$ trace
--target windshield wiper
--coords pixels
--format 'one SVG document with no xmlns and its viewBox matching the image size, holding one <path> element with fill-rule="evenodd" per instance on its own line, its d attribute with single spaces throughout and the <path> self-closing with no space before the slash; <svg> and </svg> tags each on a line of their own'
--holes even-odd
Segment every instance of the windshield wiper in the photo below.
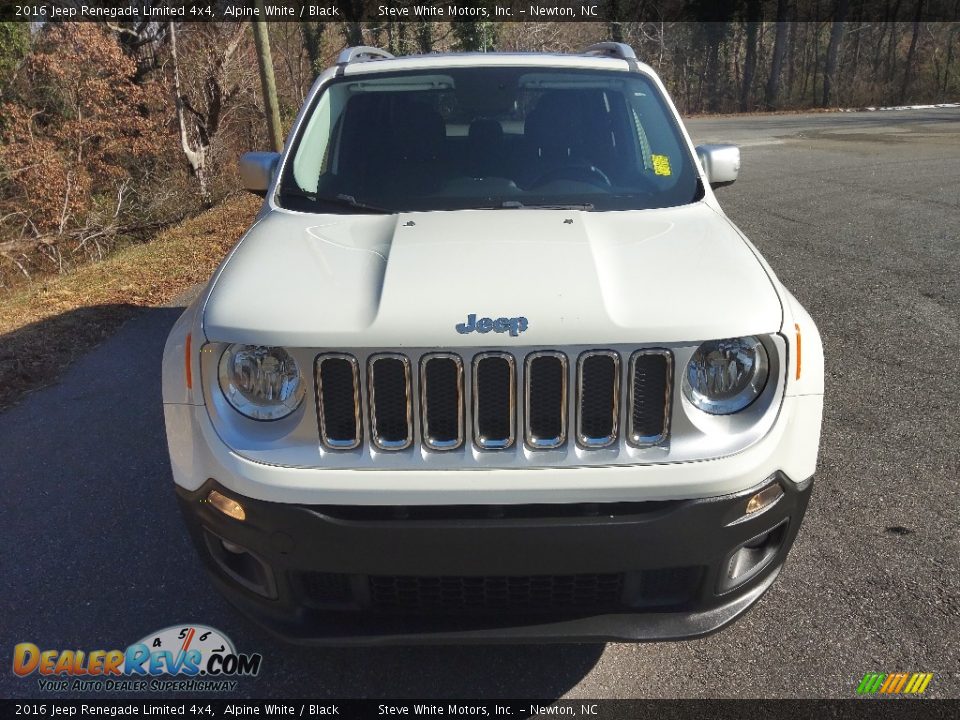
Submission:
<svg viewBox="0 0 960 720">
<path fill-rule="evenodd" d="M 588 202 L 582 203 L 542 204 L 525 204 L 516 200 L 508 200 L 501 203 L 500 208 L 505 209 L 540 209 L 563 210 L 577 210 L 590 211 L 594 209 L 594 205 Z"/>
<path fill-rule="evenodd" d="M 360 202 L 356 200 L 353 196 L 345 194 L 339 194 L 334 197 L 320 196 L 314 193 L 297 188 L 280 188 L 280 196 L 290 196 L 307 199 L 314 202 L 344 207 L 349 207 L 374 213 L 383 214 L 394 214 L 396 211 L 381 207 Z"/>
</svg>

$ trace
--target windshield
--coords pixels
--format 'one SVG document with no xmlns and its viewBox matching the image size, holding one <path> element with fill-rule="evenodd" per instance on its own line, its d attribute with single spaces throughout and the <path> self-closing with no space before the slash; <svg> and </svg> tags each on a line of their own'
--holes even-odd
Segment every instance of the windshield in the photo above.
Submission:
<svg viewBox="0 0 960 720">
<path fill-rule="evenodd" d="M 695 167 L 677 126 L 658 89 L 640 73 L 519 67 L 475 67 L 371 75 L 336 79 L 320 94 L 299 133 L 277 191 L 280 206 L 300 211 L 362 213 L 486 208 L 575 207 L 587 210 L 615 210 L 660 208 L 691 203 L 702 195 Z"/>
</svg>

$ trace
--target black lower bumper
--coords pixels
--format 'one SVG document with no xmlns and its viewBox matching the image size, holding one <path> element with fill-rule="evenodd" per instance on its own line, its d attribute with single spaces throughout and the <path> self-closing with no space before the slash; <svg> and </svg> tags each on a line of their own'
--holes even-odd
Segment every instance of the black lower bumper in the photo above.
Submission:
<svg viewBox="0 0 960 720">
<path fill-rule="evenodd" d="M 303 506 L 264 502 L 237 496 L 211 480 L 195 493 L 176 489 L 186 523 L 216 585 L 234 605 L 279 636 L 298 642 L 337 644 L 665 640 L 699 636 L 719 629 L 747 610 L 775 579 L 796 536 L 812 490 L 812 479 L 798 485 L 780 475 L 748 491 L 721 497 L 692 500 L 604 504 L 411 507 Z M 772 482 L 781 486 L 783 496 L 762 511 L 746 515 L 747 500 Z M 245 521 L 230 518 L 206 501 L 212 489 L 243 504 Z"/>
</svg>

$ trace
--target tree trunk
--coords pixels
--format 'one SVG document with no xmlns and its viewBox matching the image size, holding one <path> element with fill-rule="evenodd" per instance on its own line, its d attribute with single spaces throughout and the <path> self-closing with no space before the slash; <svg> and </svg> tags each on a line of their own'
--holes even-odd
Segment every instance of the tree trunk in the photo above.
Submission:
<svg viewBox="0 0 960 720">
<path fill-rule="evenodd" d="M 796 78 L 797 54 L 797 36 L 799 23 L 795 22 L 789 22 L 788 45 L 786 56 L 788 57 L 787 88 L 787 93 L 788 97 L 792 98 L 794 90 Z"/>
<path fill-rule="evenodd" d="M 703 24 L 702 29 L 706 46 L 705 57 L 705 71 L 704 75 L 707 111 L 716 112 L 721 111 L 722 97 L 720 58 L 720 48 L 726 38 L 729 28 L 729 22 L 710 21 Z"/>
<path fill-rule="evenodd" d="M 778 0 L 776 19 L 776 29 L 770 73 L 765 90 L 765 103 L 768 109 L 776 107 L 778 101 L 780 86 L 780 78 L 787 47 L 787 34 L 789 25 L 787 21 L 788 13 L 788 0 Z"/>
<path fill-rule="evenodd" d="M 837 63 L 840 45 L 843 35 L 845 21 L 849 5 L 849 0 L 838 0 L 832 25 L 825 66 L 823 81 L 822 107 L 828 107 L 831 101 L 831 94 L 836 77 Z"/>
<path fill-rule="evenodd" d="M 621 23 L 619 20 L 619 9 L 617 0 L 610 0 L 609 5 L 610 16 L 612 19 L 608 24 L 608 33 L 611 40 L 615 42 L 624 42 L 624 37 Z"/>
<path fill-rule="evenodd" d="M 426 21 L 421 21 L 416 23 L 415 35 L 418 52 L 425 54 L 432 52 L 433 48 L 433 27 L 431 23 Z"/>
<path fill-rule="evenodd" d="M 747 22 L 746 31 L 746 47 L 740 97 L 740 112 L 747 112 L 750 108 L 750 96 L 757 63 L 757 38 L 761 15 L 761 0 L 747 0 L 746 13 Z"/>
<path fill-rule="evenodd" d="M 957 28 L 955 26 L 950 32 L 947 42 L 947 49 L 942 84 L 940 88 L 939 101 L 943 102 L 946 100 L 950 77 L 950 71 L 953 59 L 953 50 L 954 38 L 957 32 Z"/>
<path fill-rule="evenodd" d="M 179 72 L 179 62 L 177 50 L 175 22 L 170 21 L 169 26 L 169 34 L 174 75 L 174 84 L 175 104 L 182 150 L 190 166 L 192 174 L 197 178 L 202 206 L 208 208 L 212 206 L 212 199 L 207 183 L 205 162 L 206 158 L 206 149 L 201 140 L 196 149 L 192 147 L 188 136 L 184 114 L 184 105 Z"/>
<path fill-rule="evenodd" d="M 316 22 L 300 21 L 300 30 L 311 68 L 314 77 L 322 72 L 324 63 L 323 58 L 323 36 L 326 24 L 322 22 Z"/>
<path fill-rule="evenodd" d="M 912 36 L 906 60 L 903 81 L 900 94 L 900 105 L 906 102 L 911 76 L 911 72 L 915 54 L 923 8 L 924 0 L 917 0 L 916 14 L 914 18 Z"/>
<path fill-rule="evenodd" d="M 273 63 L 267 26 L 264 18 L 260 17 L 252 22 L 264 103 L 264 111 L 267 123 L 268 137 L 274 152 L 282 152 L 283 144 Z M 261 17 L 263 14 L 263 5 L 262 0 L 256 0 L 256 7 L 260 9 Z"/>
</svg>

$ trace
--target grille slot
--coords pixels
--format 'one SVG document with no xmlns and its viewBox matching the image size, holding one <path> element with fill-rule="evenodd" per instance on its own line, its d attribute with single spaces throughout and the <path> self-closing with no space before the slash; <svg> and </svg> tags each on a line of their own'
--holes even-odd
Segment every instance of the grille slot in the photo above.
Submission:
<svg viewBox="0 0 960 720">
<path fill-rule="evenodd" d="M 671 391 L 673 369 L 672 354 L 668 349 L 640 350 L 632 355 L 630 363 L 630 386 L 631 408 L 629 415 L 628 441 L 634 446 L 641 447 L 661 444 L 669 435 Z"/>
<path fill-rule="evenodd" d="M 583 353 L 578 361 L 577 439 L 581 446 L 588 448 L 601 448 L 611 445 L 617 438 L 619 429 L 620 359 L 619 354 L 613 351 L 597 350 Z"/>
<path fill-rule="evenodd" d="M 475 444 L 481 449 L 505 449 L 511 447 L 515 440 L 515 411 L 516 395 L 515 362 L 513 356 L 506 353 L 497 353 L 490 352 L 477 355 L 473 363 L 473 427 Z"/>
<path fill-rule="evenodd" d="M 357 361 L 353 356 L 345 354 L 327 354 L 319 357 L 316 362 L 315 371 L 317 381 L 318 413 L 321 441 L 328 449 L 337 450 L 354 449 L 360 445 L 362 432 L 360 409 L 360 393 L 359 370 Z"/>
<path fill-rule="evenodd" d="M 616 607 L 620 605 L 623 588 L 623 574 L 583 574 L 577 575 L 505 576 L 369 576 L 371 605 L 376 609 L 421 612 L 437 612 L 462 613 L 507 610 L 541 611 L 545 610 L 584 607 Z"/>
<path fill-rule="evenodd" d="M 529 354 L 525 361 L 525 408 L 526 430 L 525 437 L 528 446 L 535 449 L 558 448 L 566 442 L 567 388 L 567 358 L 562 353 L 551 351 L 543 351 Z"/>
<path fill-rule="evenodd" d="M 452 450 L 461 447 L 464 439 L 463 396 L 463 364 L 459 356 L 448 353 L 437 353 L 424 357 L 421 362 L 421 421 L 424 446 L 434 450 Z"/>
<path fill-rule="evenodd" d="M 382 450 L 401 450 L 410 446 L 412 441 L 411 383 L 409 359 L 399 354 L 380 354 L 370 358 L 368 365 L 368 386 L 370 410 L 371 438 L 375 446 Z"/>
</svg>

